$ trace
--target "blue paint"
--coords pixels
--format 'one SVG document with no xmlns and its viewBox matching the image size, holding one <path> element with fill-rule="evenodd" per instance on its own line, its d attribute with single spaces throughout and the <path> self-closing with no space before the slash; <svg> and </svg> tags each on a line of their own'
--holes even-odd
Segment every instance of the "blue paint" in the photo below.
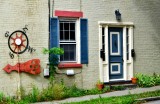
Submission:
<svg viewBox="0 0 160 104">
<path fill-rule="evenodd" d="M 112 34 L 112 53 L 118 53 L 118 34 Z"/>
<path fill-rule="evenodd" d="M 113 73 L 114 71 L 118 71 L 118 65 L 113 65 L 112 68 Z"/>
<path fill-rule="evenodd" d="M 50 37 L 49 48 L 58 47 L 59 45 L 59 31 L 58 33 L 59 27 L 59 22 L 58 18 L 50 18 Z M 58 62 L 54 60 L 59 60 L 58 56 L 56 55 L 51 54 L 50 53 L 49 58 L 50 63 L 54 63 L 52 64 L 57 65 L 58 63 Z"/>
<path fill-rule="evenodd" d="M 50 21 L 50 48 L 57 47 L 59 46 L 59 32 L 58 34 L 59 26 L 59 22 L 58 18 L 51 18 Z"/>
<path fill-rule="evenodd" d="M 88 19 L 82 19 L 81 17 L 80 22 L 80 30 L 81 34 L 80 32 L 81 40 L 81 64 L 88 64 Z"/>
<path fill-rule="evenodd" d="M 109 27 L 108 36 L 109 40 L 108 43 L 109 51 L 108 49 L 109 55 L 109 79 L 122 79 L 123 77 L 123 29 L 121 28 L 117 28 Z M 111 71 L 111 64 L 114 63 L 120 63 L 120 73 L 116 73 L 112 74 Z M 112 34 L 112 37 L 111 34 L 110 36 L 111 32 L 119 32 L 119 46 L 118 44 L 118 35 L 116 34 Z M 110 49 L 111 51 L 111 48 L 113 53 L 117 53 L 118 51 L 118 46 L 119 48 L 119 50 L 120 54 L 113 55 L 113 54 L 111 55 Z M 118 66 L 113 66 L 112 69 L 113 67 L 112 71 L 118 71 Z M 112 47 L 110 46 L 112 43 Z M 110 41 L 111 39 L 112 41 L 112 42 Z"/>
</svg>

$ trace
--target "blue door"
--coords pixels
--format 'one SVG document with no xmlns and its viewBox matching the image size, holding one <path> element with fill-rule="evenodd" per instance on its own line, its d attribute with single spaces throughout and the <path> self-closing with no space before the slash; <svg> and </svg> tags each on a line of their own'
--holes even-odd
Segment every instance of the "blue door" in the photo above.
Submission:
<svg viewBox="0 0 160 104">
<path fill-rule="evenodd" d="M 109 37 L 108 35 L 109 45 L 108 43 L 109 47 L 109 51 L 108 49 L 109 57 L 109 79 L 111 80 L 116 79 L 114 80 L 119 79 L 123 79 L 123 32 L 122 28 L 116 28 L 110 27 L 108 32 L 110 33 L 108 33 Z"/>
</svg>

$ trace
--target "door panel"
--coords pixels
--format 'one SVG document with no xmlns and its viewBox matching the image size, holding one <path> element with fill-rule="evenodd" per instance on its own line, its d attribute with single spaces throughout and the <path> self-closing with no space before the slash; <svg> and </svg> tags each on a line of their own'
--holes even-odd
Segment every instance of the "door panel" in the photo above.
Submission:
<svg viewBox="0 0 160 104">
<path fill-rule="evenodd" d="M 109 52 L 108 50 L 109 54 L 109 77 L 110 81 L 112 79 L 123 79 L 123 35 L 122 31 L 123 32 L 122 28 L 109 28 L 108 35 L 109 33 L 108 39 L 109 39 L 108 43 L 109 41 L 108 45 L 109 43 Z"/>
</svg>

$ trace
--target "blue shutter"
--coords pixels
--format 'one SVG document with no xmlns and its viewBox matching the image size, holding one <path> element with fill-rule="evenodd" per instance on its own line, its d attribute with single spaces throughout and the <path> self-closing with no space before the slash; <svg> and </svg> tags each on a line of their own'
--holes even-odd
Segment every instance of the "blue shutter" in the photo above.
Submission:
<svg viewBox="0 0 160 104">
<path fill-rule="evenodd" d="M 80 19 L 80 30 L 81 34 L 80 32 L 81 36 L 81 64 L 88 64 L 88 20 L 86 19 Z"/>
<path fill-rule="evenodd" d="M 59 23 L 58 18 L 51 18 L 50 21 L 50 35 L 49 48 L 58 47 L 59 45 Z M 58 61 L 59 59 L 57 55 L 50 54 L 49 60 L 51 64 L 56 65 L 58 65 L 57 61 L 58 63 L 57 59 Z"/>
<path fill-rule="evenodd" d="M 58 42 L 59 38 L 58 40 L 59 34 L 58 35 L 59 25 L 58 18 L 51 18 L 50 21 L 50 47 L 48 48 L 58 47 Z"/>
</svg>

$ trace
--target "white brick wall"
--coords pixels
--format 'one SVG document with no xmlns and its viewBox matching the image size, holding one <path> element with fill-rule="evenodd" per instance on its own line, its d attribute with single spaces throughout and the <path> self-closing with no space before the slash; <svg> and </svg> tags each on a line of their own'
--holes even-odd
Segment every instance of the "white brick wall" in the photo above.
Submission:
<svg viewBox="0 0 160 104">
<path fill-rule="evenodd" d="M 136 0 L 123 0 L 119 1 L 107 0 L 51 0 L 51 14 L 54 13 L 54 10 L 61 10 L 82 11 L 84 15 L 84 18 L 88 18 L 89 24 L 89 32 L 89 65 L 83 65 L 82 73 L 78 75 L 71 77 L 67 77 L 64 75 L 58 75 L 56 76 L 58 80 L 64 79 L 65 83 L 68 85 L 76 84 L 78 87 L 85 88 L 93 88 L 99 77 L 98 53 L 99 53 L 98 46 L 99 41 L 98 30 L 98 21 L 116 21 L 114 10 L 119 9 L 122 15 L 122 22 L 134 22 L 134 46 L 136 54 L 134 61 L 134 72 L 138 72 L 152 74 L 153 72 L 160 73 L 160 59 L 160 34 L 160 24 L 159 26 L 160 16 L 159 9 L 160 1 L 158 0 L 151 1 L 149 0 L 142 1 Z M 7 64 L 15 65 L 17 62 L 17 57 L 11 60 L 8 54 L 10 51 L 8 47 L 8 41 L 6 37 L 4 37 L 5 32 L 8 31 L 11 33 L 16 30 L 22 29 L 26 25 L 28 25 L 28 29 L 27 33 L 29 40 L 29 45 L 35 48 L 36 52 L 32 53 L 26 52 L 20 56 L 20 61 L 23 62 L 35 58 L 41 59 L 41 72 L 45 66 L 45 63 L 48 58 L 47 54 L 46 56 L 41 53 L 42 47 L 48 47 L 48 40 L 49 36 L 48 27 L 48 0 L 13 0 L 0 0 L 0 31 L 1 35 L 0 48 L 0 76 L 1 74 L 0 83 L 0 90 L 10 95 L 16 95 L 18 75 L 17 72 L 13 72 L 10 74 L 6 74 L 6 72 L 2 70 Z M 20 73 L 21 82 L 22 86 L 26 88 L 26 91 L 29 91 L 32 87 L 31 85 L 33 84 L 40 87 L 40 88 L 47 85 L 48 80 L 43 78 L 43 72 L 39 75 L 32 75 L 24 73 Z M 82 69 L 75 69 L 77 73 Z M 64 69 L 59 71 L 65 72 L 66 70 Z"/>
<path fill-rule="evenodd" d="M 89 28 L 88 26 L 89 32 L 89 63 L 88 65 L 84 65 L 82 71 L 83 69 L 82 74 L 74 77 L 72 78 L 75 78 L 75 82 L 78 82 L 78 80 L 82 80 L 82 84 L 78 83 L 80 87 L 80 85 L 84 88 L 93 88 L 95 84 L 99 77 L 98 61 L 97 61 L 99 57 L 98 54 L 99 53 L 98 46 L 99 39 L 98 34 L 98 21 L 116 21 L 115 16 L 115 10 L 119 9 L 119 10 L 122 15 L 122 22 L 133 22 L 134 24 L 134 46 L 136 54 L 136 56 L 134 60 L 134 73 L 138 72 L 142 73 L 151 74 L 155 72 L 160 74 L 160 64 L 159 66 L 160 60 L 160 51 L 160 41 L 159 43 L 160 37 L 160 26 L 158 21 L 160 21 L 160 16 L 159 9 L 160 1 L 158 0 L 151 1 L 151 0 L 144 1 L 134 0 L 123 0 L 119 1 L 109 0 L 71 0 L 67 1 L 63 0 L 54 0 L 54 4 L 52 13 L 54 13 L 54 10 L 71 10 L 75 11 L 80 10 L 83 12 L 84 18 L 88 18 L 89 24 Z"/>
<path fill-rule="evenodd" d="M 42 47 L 48 47 L 48 35 L 49 37 L 48 28 L 48 1 L 44 0 L 4 0 L 6 1 L 2 0 L 0 2 L 0 15 L 1 13 L 0 20 L 0 31 L 1 35 L 0 40 L 1 38 L 0 45 L 0 73 L 1 76 L 0 81 L 0 91 L 10 95 L 16 95 L 18 78 L 18 73 L 16 72 L 12 72 L 8 74 L 3 70 L 2 69 L 8 64 L 14 65 L 17 63 L 18 59 L 16 55 L 14 59 L 10 59 L 9 53 L 10 51 L 8 47 L 8 39 L 4 35 L 6 31 L 9 31 L 11 35 L 11 33 L 17 30 L 22 30 L 26 24 L 28 27 L 27 35 L 29 39 L 29 45 L 37 50 L 31 54 L 30 53 L 26 51 L 26 52 L 20 55 L 20 62 L 25 62 L 34 58 L 36 58 L 40 59 L 41 63 L 41 70 L 43 73 L 43 68 L 45 67 L 45 63 L 48 58 L 48 56 L 42 54 Z M 26 91 L 30 91 L 31 87 L 32 88 L 31 84 L 38 86 L 39 86 L 39 88 L 45 87 L 47 84 L 48 80 L 44 79 L 43 74 L 42 72 L 40 75 L 32 75 L 24 73 L 21 73 L 20 76 L 21 81 L 21 85 L 25 88 Z"/>
</svg>

